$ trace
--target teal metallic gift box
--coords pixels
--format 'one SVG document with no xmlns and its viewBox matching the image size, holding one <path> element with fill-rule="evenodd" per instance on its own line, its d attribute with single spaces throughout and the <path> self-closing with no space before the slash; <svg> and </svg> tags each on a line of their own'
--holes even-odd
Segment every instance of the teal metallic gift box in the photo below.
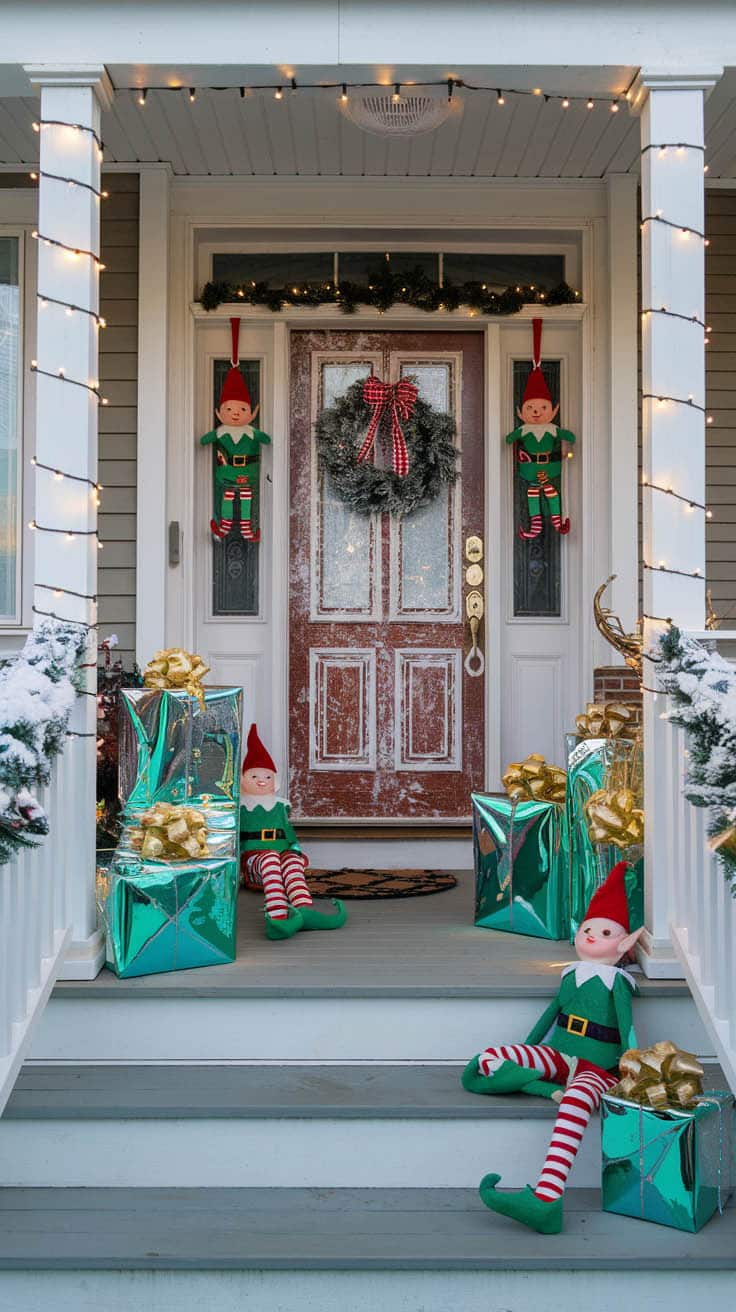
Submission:
<svg viewBox="0 0 736 1312">
<path fill-rule="evenodd" d="M 593 895 L 602 884 L 613 866 L 623 858 L 630 862 L 626 885 L 632 931 L 643 925 L 643 847 L 637 847 L 621 850 L 612 845 L 592 845 L 584 812 L 585 803 L 595 791 L 605 786 L 605 777 L 615 747 L 634 746 L 629 740 L 599 738 L 585 739 L 569 733 L 565 738 L 568 781 L 566 800 L 570 856 L 568 901 L 570 924 L 570 941 L 573 941 Z"/>
<path fill-rule="evenodd" d="M 694 1233 L 725 1205 L 731 1191 L 733 1097 L 729 1092 L 706 1092 L 692 1110 L 666 1109 L 659 1111 L 604 1094 L 601 1107 L 602 1163 L 602 1210 L 655 1222 Z"/>
<path fill-rule="evenodd" d="M 207 812 L 209 858 L 166 862 L 142 859 L 131 842 L 133 826 L 126 826 L 110 865 L 98 864 L 97 881 L 98 912 L 105 931 L 107 966 L 123 978 L 232 962 L 236 953 L 236 914 L 238 887 L 237 837 L 234 816 L 215 812 Z"/>
<path fill-rule="evenodd" d="M 229 687 L 206 687 L 204 707 L 193 696 L 181 690 L 122 689 L 121 695 L 119 789 L 121 802 L 128 816 L 137 813 L 160 801 L 176 804 L 191 803 L 197 807 L 213 803 L 238 808 L 239 797 L 241 749 L 242 689 Z"/>
<path fill-rule="evenodd" d="M 472 794 L 476 883 L 475 925 L 553 940 L 565 939 L 568 933 L 567 894 L 569 855 L 565 807 L 558 803 L 539 801 L 513 802 L 506 797 Z"/>
</svg>

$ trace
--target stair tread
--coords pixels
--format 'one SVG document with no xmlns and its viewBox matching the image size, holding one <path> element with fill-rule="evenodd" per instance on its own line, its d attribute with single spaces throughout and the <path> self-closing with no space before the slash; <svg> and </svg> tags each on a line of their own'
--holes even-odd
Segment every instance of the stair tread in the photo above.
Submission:
<svg viewBox="0 0 736 1312">
<path fill-rule="evenodd" d="M 0 1188 L 0 1269 L 102 1270 L 106 1269 L 435 1270 L 611 1270 L 736 1269 L 736 1208 L 729 1208 L 696 1235 L 601 1212 L 597 1190 L 567 1190 L 564 1234 L 546 1238 L 485 1210 L 473 1189 L 250 1189 Z"/>
<path fill-rule="evenodd" d="M 300 1118 L 315 1119 L 438 1119 L 469 1120 L 493 1118 L 533 1119 L 554 1117 L 557 1107 L 551 1100 L 529 1096 L 483 1097 L 465 1092 L 460 1083 L 460 1066 L 445 1064 L 372 1064 L 358 1065 L 218 1065 L 97 1065 L 25 1064 L 4 1113 L 9 1120 L 224 1119 Z M 725 1078 L 719 1066 L 708 1065 L 706 1086 L 725 1089 Z"/>
</svg>

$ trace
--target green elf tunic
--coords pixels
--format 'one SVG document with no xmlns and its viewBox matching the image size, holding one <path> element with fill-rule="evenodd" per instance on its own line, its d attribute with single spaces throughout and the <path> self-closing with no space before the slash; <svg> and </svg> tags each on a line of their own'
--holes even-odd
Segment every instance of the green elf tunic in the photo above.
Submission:
<svg viewBox="0 0 736 1312">
<path fill-rule="evenodd" d="M 518 470 L 521 478 L 529 483 L 538 483 L 538 474 L 543 474 L 550 480 L 559 479 L 561 472 L 560 443 L 565 442 L 573 445 L 576 440 L 575 434 L 552 423 L 538 425 L 522 424 L 506 435 L 507 444 L 519 442 L 523 451 L 530 457 L 529 461 L 522 460 L 518 462 Z"/>
<path fill-rule="evenodd" d="M 274 795 L 272 797 L 252 799 L 258 804 L 251 806 L 241 801 L 240 814 L 240 844 L 241 854 L 265 850 L 270 850 L 280 853 L 288 850 L 298 852 L 302 851 L 295 831 L 289 819 L 290 802 Z"/>
<path fill-rule="evenodd" d="M 215 444 L 216 448 L 227 460 L 227 464 L 215 463 L 215 487 L 217 502 L 217 512 L 224 518 L 231 517 L 223 494 L 229 490 L 239 492 L 241 488 L 247 495 L 242 501 L 250 499 L 252 484 L 258 484 L 260 452 L 260 446 L 271 442 L 270 436 L 250 425 L 234 430 L 223 424 L 199 438 L 202 445 Z"/>
<path fill-rule="evenodd" d="M 565 968 L 557 995 L 542 1014 L 525 1041 L 528 1045 L 544 1043 L 564 1055 L 584 1059 L 607 1071 L 615 1070 L 624 1051 L 637 1045 L 632 1020 L 632 996 L 636 991 L 636 984 L 631 975 L 621 968 L 589 962 L 580 962 Z"/>
</svg>

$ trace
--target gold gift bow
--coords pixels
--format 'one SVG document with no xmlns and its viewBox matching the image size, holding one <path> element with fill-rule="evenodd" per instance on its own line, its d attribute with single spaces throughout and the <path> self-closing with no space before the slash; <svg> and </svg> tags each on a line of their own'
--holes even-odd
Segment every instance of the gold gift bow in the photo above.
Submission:
<svg viewBox="0 0 736 1312">
<path fill-rule="evenodd" d="M 671 1040 L 661 1041 L 646 1049 L 628 1049 L 619 1060 L 620 1082 L 609 1091 L 610 1095 L 659 1110 L 669 1107 L 679 1109 L 691 1107 L 702 1094 L 704 1069 L 693 1054 L 680 1049 Z"/>
<path fill-rule="evenodd" d="M 152 689 L 172 690 L 183 690 L 197 698 L 202 709 L 206 701 L 201 681 L 210 669 L 199 655 L 188 653 L 185 649 L 174 647 L 156 652 L 144 671 L 143 680 L 145 686 Z"/>
<path fill-rule="evenodd" d="M 588 825 L 589 836 L 592 843 L 611 845 L 623 849 L 642 843 L 644 832 L 644 811 L 635 805 L 636 799 L 634 792 L 629 788 L 614 789 L 597 789 L 584 804 L 584 811 Z"/>
<path fill-rule="evenodd" d="M 628 731 L 635 727 L 638 719 L 637 708 L 631 705 L 616 702 L 594 703 L 589 702 L 584 713 L 576 716 L 576 732 L 580 738 L 610 738 L 622 735 L 624 730 Z"/>
<path fill-rule="evenodd" d="M 564 803 L 566 797 L 567 775 L 565 770 L 546 763 L 544 756 L 532 753 L 525 761 L 510 764 L 501 778 L 507 794 L 512 802 L 527 801 L 541 801 Z"/>
<path fill-rule="evenodd" d="M 141 858 L 165 861 L 204 858 L 208 856 L 206 819 L 203 812 L 187 806 L 178 806 L 164 802 L 159 802 L 140 816 L 140 826 L 131 832 L 131 845 L 140 850 Z"/>
</svg>

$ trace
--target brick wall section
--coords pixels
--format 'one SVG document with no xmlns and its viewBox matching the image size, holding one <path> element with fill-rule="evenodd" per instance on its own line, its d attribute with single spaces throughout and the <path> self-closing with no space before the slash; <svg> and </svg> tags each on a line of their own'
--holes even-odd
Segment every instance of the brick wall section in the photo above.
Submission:
<svg viewBox="0 0 736 1312">
<path fill-rule="evenodd" d="M 623 665 L 599 667 L 594 670 L 594 702 L 617 701 L 642 705 L 642 696 L 638 675 Z"/>
</svg>

